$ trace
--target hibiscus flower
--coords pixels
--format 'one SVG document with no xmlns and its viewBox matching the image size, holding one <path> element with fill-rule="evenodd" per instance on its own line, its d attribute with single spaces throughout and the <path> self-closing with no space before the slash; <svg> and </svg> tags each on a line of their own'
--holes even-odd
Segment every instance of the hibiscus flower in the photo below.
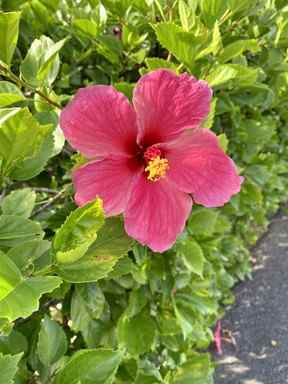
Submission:
<svg viewBox="0 0 288 384">
<path fill-rule="evenodd" d="M 133 104 L 129 103 L 128 99 L 111 86 L 95 85 L 80 89 L 72 100 L 63 110 L 60 117 L 60 125 L 68 142 L 88 159 L 87 163 L 73 171 L 73 181 L 76 191 L 75 200 L 78 205 L 82 206 L 98 196 L 103 199 L 104 209 L 107 216 L 113 216 L 123 213 L 126 232 L 141 243 L 158 252 L 163 252 L 171 247 L 185 227 L 185 223 L 190 214 L 193 202 L 208 207 L 218 207 L 228 202 L 231 196 L 239 192 L 242 179 L 238 174 L 234 163 L 222 150 L 214 133 L 200 126 L 209 113 L 212 91 L 206 82 L 185 74 L 177 75 L 169 70 L 160 69 L 145 75 L 138 82 L 133 93 Z"/>
</svg>

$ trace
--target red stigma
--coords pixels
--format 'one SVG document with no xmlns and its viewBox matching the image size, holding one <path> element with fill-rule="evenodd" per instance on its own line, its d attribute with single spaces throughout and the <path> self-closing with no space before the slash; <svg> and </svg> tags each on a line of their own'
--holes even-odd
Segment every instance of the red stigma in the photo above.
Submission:
<svg viewBox="0 0 288 384">
<path fill-rule="evenodd" d="M 154 159 L 159 156 L 160 158 L 161 156 L 161 150 L 159 148 L 151 146 L 152 147 L 148 147 L 144 153 L 144 158 L 146 162 L 150 162 L 149 161 Z"/>
</svg>

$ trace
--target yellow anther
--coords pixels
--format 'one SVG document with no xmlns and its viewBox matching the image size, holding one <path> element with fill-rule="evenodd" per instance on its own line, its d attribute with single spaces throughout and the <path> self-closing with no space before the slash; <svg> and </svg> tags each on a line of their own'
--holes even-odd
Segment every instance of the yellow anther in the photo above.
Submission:
<svg viewBox="0 0 288 384">
<path fill-rule="evenodd" d="M 146 166 L 145 170 L 148 174 L 147 179 L 154 182 L 160 179 L 161 178 L 165 177 L 166 173 L 169 168 L 169 165 L 168 160 L 163 158 L 161 160 L 160 155 L 149 161 L 147 166 Z"/>
</svg>

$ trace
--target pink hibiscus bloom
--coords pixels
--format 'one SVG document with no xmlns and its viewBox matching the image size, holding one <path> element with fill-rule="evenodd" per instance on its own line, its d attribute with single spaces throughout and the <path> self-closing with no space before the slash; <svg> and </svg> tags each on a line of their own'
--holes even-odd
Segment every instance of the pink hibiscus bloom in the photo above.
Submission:
<svg viewBox="0 0 288 384">
<path fill-rule="evenodd" d="M 215 134 L 207 129 L 199 128 L 209 113 L 212 92 L 207 83 L 184 74 L 178 76 L 172 71 L 161 69 L 145 75 L 139 80 L 134 91 L 132 106 L 124 95 L 116 91 L 112 86 L 100 85 L 91 86 L 79 90 L 74 98 L 61 113 L 60 124 L 69 143 L 89 159 L 88 163 L 76 169 L 73 173 L 73 180 L 76 191 L 75 200 L 80 207 L 98 196 L 103 199 L 105 212 L 108 217 L 124 213 L 125 229 L 129 235 L 155 251 L 162 252 L 170 248 L 184 228 L 187 219 L 191 211 L 193 201 L 206 207 L 216 207 L 221 206 L 240 190 L 241 179 L 232 160 L 220 148 Z"/>
</svg>

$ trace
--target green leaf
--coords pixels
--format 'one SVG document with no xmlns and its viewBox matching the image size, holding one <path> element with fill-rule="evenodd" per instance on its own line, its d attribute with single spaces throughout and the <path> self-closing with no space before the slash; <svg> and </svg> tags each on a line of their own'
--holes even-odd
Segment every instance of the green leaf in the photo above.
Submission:
<svg viewBox="0 0 288 384">
<path fill-rule="evenodd" d="M 215 115 L 217 102 L 218 99 L 214 97 L 210 105 L 210 109 L 209 113 L 207 117 L 203 122 L 201 125 L 203 128 L 207 128 L 209 129 L 213 127 Z"/>
<path fill-rule="evenodd" d="M 25 97 L 16 85 L 7 81 L 0 81 L 0 107 L 2 108 L 22 101 L 25 100 Z"/>
<path fill-rule="evenodd" d="M 225 133 L 218 135 L 218 140 L 220 147 L 224 150 L 222 151 L 226 152 L 228 147 L 229 141 Z"/>
<path fill-rule="evenodd" d="M 53 157 L 59 154 L 62 150 L 64 146 L 65 142 L 65 137 L 63 132 L 59 125 L 57 125 L 52 135 L 53 135 L 54 147 L 50 157 Z"/>
<path fill-rule="evenodd" d="M 34 118 L 27 108 L 22 109 L 18 108 L 4 110 L 5 114 L 4 116 L 0 117 L 0 161 L 2 158 L 2 165 L 0 168 L 0 172 L 4 175 L 8 175 L 12 174 L 13 178 L 13 172 L 18 170 L 21 175 L 21 170 L 20 168 L 23 160 L 30 158 L 36 153 L 42 144 L 46 136 L 51 132 L 52 126 L 50 125 L 41 126 Z"/>
<path fill-rule="evenodd" d="M 6 13 L 0 12 L 0 37 L 1 35 L 0 44 L 0 60 L 9 65 L 12 59 L 17 43 L 18 39 L 19 27 L 19 23 L 21 12 L 8 12 Z"/>
<path fill-rule="evenodd" d="M 76 352 L 65 366 L 57 375 L 53 384 L 77 384 L 81 382 L 81 384 L 108 384 L 112 383 L 122 358 L 122 353 L 118 351 L 113 351 L 109 349 L 90 349 Z"/>
<path fill-rule="evenodd" d="M 173 384 L 213 384 L 213 374 L 214 370 L 209 354 L 196 354 L 196 353 L 189 357 L 185 363 L 178 368 L 173 381 Z"/>
<path fill-rule="evenodd" d="M 25 180 L 30 179 L 34 177 L 40 173 L 44 168 L 50 158 L 56 155 L 61 151 L 65 141 L 62 131 L 58 125 L 58 117 L 56 113 L 52 111 L 46 112 L 39 113 L 35 116 L 41 125 L 42 126 L 51 125 L 51 129 L 44 139 L 41 146 L 38 149 L 33 156 L 21 162 L 17 168 L 13 171 L 12 175 L 13 179 L 18 180 Z"/>
<path fill-rule="evenodd" d="M 198 292 L 194 289 L 187 286 L 186 288 L 181 290 L 177 290 L 175 295 L 173 299 L 174 305 L 175 314 L 177 318 L 178 322 L 181 327 L 184 339 L 187 339 L 188 336 L 193 336 L 193 332 L 195 332 L 195 328 L 199 327 L 199 321 L 203 322 L 203 317 L 206 317 L 210 315 L 216 315 L 218 309 L 218 305 L 216 300 L 212 296 L 212 298 L 207 295 L 207 291 L 202 292 Z"/>
<path fill-rule="evenodd" d="M 125 316 L 126 316 L 130 318 L 135 316 L 143 310 L 143 309 L 147 304 L 147 297 L 145 293 L 146 293 L 144 288 L 139 288 L 131 291 L 129 298 L 129 301 L 128 306 L 125 311 Z"/>
<path fill-rule="evenodd" d="M 24 242 L 12 248 L 8 251 L 7 256 L 16 264 L 19 269 L 23 272 L 30 267 L 33 262 L 42 256 L 46 252 L 50 249 L 51 245 L 48 240 L 32 240 L 30 241 Z"/>
<path fill-rule="evenodd" d="M 118 91 L 122 93 L 131 100 L 132 100 L 134 87 L 135 84 L 126 82 L 118 82 L 120 83 L 115 83 L 114 86 Z"/>
<path fill-rule="evenodd" d="M 213 53 L 214 57 L 216 55 L 221 48 L 222 46 L 222 42 L 221 35 L 218 22 L 216 20 L 212 33 L 212 38 L 210 44 L 208 44 L 208 46 L 199 52 L 196 57 L 195 60 L 197 60 L 201 59 L 209 54 Z"/>
<path fill-rule="evenodd" d="M 179 0 L 178 5 L 178 10 L 182 26 L 185 31 L 189 31 L 189 26 L 190 28 L 189 21 L 189 9 L 187 5 L 184 0 Z"/>
<path fill-rule="evenodd" d="M 91 283 L 87 284 L 77 284 L 71 300 L 71 318 L 73 331 L 81 333 L 88 348 L 93 348 L 103 344 L 102 339 L 105 339 L 106 333 L 110 333 L 111 330 L 108 322 L 104 322 L 102 318 L 107 319 L 108 311 L 110 311 L 101 288 L 96 283 Z"/>
<path fill-rule="evenodd" d="M 20 216 L 24 218 L 29 218 L 33 210 L 35 203 L 36 197 L 36 193 L 29 188 L 25 188 L 17 190 L 12 192 L 2 200 L 1 204 L 1 208 L 4 215 L 13 215 Z"/>
<path fill-rule="evenodd" d="M 16 266 L 4 253 L 0 251 L 0 301 L 6 297 L 9 293 L 13 291 L 16 285 L 17 286 L 22 280 L 22 276 L 20 272 Z"/>
<path fill-rule="evenodd" d="M 205 23 L 210 27 L 212 27 L 216 20 L 220 20 L 221 18 L 228 9 L 229 7 L 229 0 L 228 1 L 218 0 L 203 0 L 199 2 L 199 3 L 201 11 L 201 16 L 204 20 Z"/>
<path fill-rule="evenodd" d="M 246 40 L 239 40 L 232 43 L 226 46 L 223 51 L 219 57 L 219 61 L 223 63 L 224 63 L 240 55 L 247 50 L 252 52 L 255 53 L 260 51 L 260 48 L 257 40 L 253 39 L 248 39 Z"/>
<path fill-rule="evenodd" d="M 105 223 L 98 233 L 96 241 L 91 245 L 88 251 L 88 254 L 92 254 L 103 257 L 116 256 L 120 258 L 121 257 L 126 254 L 133 244 L 133 240 L 126 234 L 122 220 L 117 217 L 112 218 L 105 219 Z"/>
<path fill-rule="evenodd" d="M 46 293 L 50 292 L 59 287 L 62 281 L 61 279 L 55 276 L 47 276 L 43 277 L 32 277 L 28 279 L 24 280 L 15 287 L 4 299 L 0 301 L 0 319 L 6 319 L 11 322 L 16 320 L 17 318 L 22 317 L 24 318 L 30 316 L 34 311 L 38 310 L 39 306 L 39 300 L 42 295 Z"/>
<path fill-rule="evenodd" d="M 59 264 L 69 264 L 81 259 L 88 249 L 90 245 L 94 242 L 97 236 L 97 232 L 104 223 L 104 213 L 101 199 L 96 199 L 96 200 L 82 207 L 78 208 L 69 215 L 65 222 L 57 232 L 54 238 L 53 247 L 56 255 L 56 259 Z"/>
<path fill-rule="evenodd" d="M 259 69 L 257 68 L 253 68 L 246 66 L 238 64 L 229 64 L 230 68 L 236 71 L 237 73 L 234 82 L 235 86 L 242 87 L 249 87 L 254 84 L 256 83 L 259 73 Z"/>
<path fill-rule="evenodd" d="M 63 39 L 55 43 L 48 37 L 43 35 L 39 39 L 35 39 L 32 44 L 25 58 L 21 64 L 20 68 L 21 74 L 25 81 L 31 85 L 36 87 L 45 86 L 51 86 L 55 80 L 57 76 L 60 67 L 59 52 L 64 45 L 67 39 Z"/>
<path fill-rule="evenodd" d="M 38 240 L 42 239 L 44 234 L 40 224 L 24 218 L 19 216 L 6 215 L 2 215 L 0 218 L 0 247 L 13 247 L 15 246 L 31 240 Z"/>
<path fill-rule="evenodd" d="M 97 24 L 95 21 L 87 19 L 75 19 L 74 21 L 73 19 L 72 25 L 77 29 L 88 36 L 89 37 L 93 39 L 95 39 L 99 33 L 99 29 Z"/>
<path fill-rule="evenodd" d="M 42 294 L 52 291 L 61 284 L 61 279 L 53 276 L 39 277 L 35 277 L 24 279 L 20 271 L 10 258 L 0 251 L 0 319 L 12 322 L 13 321 L 20 317 L 26 317 L 31 315 L 34 311 L 38 309 L 39 301 Z"/>
<path fill-rule="evenodd" d="M 57 264 L 57 270 L 58 274 L 65 280 L 69 282 L 80 283 L 94 282 L 104 278 L 110 273 L 117 262 L 118 258 L 119 257 L 107 256 L 104 257 L 91 254 L 87 254 L 79 260 L 75 262 L 71 263 L 63 264 Z"/>
<path fill-rule="evenodd" d="M 166 68 L 170 69 L 176 72 L 177 72 L 177 66 L 173 63 L 163 59 L 157 58 L 146 58 L 145 61 L 149 71 L 152 71 L 157 69 Z"/>
<path fill-rule="evenodd" d="M 58 263 L 58 273 L 67 281 L 80 283 L 97 281 L 107 276 L 112 271 L 118 260 L 126 254 L 131 247 L 133 240 L 126 235 L 122 221 L 118 218 L 110 218 L 105 221 L 105 224 L 98 233 L 96 241 L 91 245 L 83 257 L 73 262 Z"/>
<path fill-rule="evenodd" d="M 158 40 L 163 47 L 167 49 L 181 62 L 182 62 L 189 68 L 191 67 L 195 58 L 199 45 L 199 39 L 196 38 L 194 34 L 190 32 L 186 32 L 181 28 L 173 23 L 160 23 L 153 25 Z"/>
<path fill-rule="evenodd" d="M 56 362 L 66 353 L 68 345 L 66 336 L 64 331 L 60 325 L 56 321 L 52 320 L 47 316 L 45 316 L 41 323 L 41 325 L 37 347 L 37 350 L 39 358 L 42 363 L 43 364 L 48 367 Z"/>
<path fill-rule="evenodd" d="M 21 352 L 20 354 L 14 355 L 4 355 L 0 354 L 0 370 L 1 374 L 0 381 L 1 384 L 13 384 L 15 383 L 14 378 L 17 372 L 18 368 L 18 364 L 21 359 L 23 354 Z"/>
<path fill-rule="evenodd" d="M 237 70 L 232 67 L 233 66 L 227 65 L 219 65 L 219 66 L 212 70 L 209 74 L 205 79 L 208 82 L 211 87 L 215 87 L 217 86 L 222 85 L 233 79 L 237 76 Z"/>
<path fill-rule="evenodd" d="M 177 254 L 178 255 L 182 257 L 187 268 L 192 272 L 200 276 L 201 278 L 203 275 L 203 270 L 205 259 L 202 249 L 198 243 L 195 240 L 188 238 L 184 240 L 182 240 L 179 244 L 178 243 L 176 248 Z"/>
<path fill-rule="evenodd" d="M 155 365 L 148 360 L 139 360 L 138 365 L 137 376 L 134 384 L 154 384 L 163 383 L 163 380 L 160 373 L 158 369 Z"/>
<path fill-rule="evenodd" d="M 85 334 L 89 327 L 89 323 L 94 320 L 99 319 L 103 312 L 105 303 L 105 298 L 101 289 L 97 284 L 93 283 L 88 283 L 90 284 L 77 285 L 73 294 L 71 302 L 71 317 L 73 330 L 77 332 L 80 331 Z"/>
<path fill-rule="evenodd" d="M 0 336 L 0 353 L 2 353 L 5 355 L 10 354 L 14 355 L 22 352 L 26 352 L 28 349 L 28 343 L 26 337 L 21 333 L 20 332 L 13 329 L 7 336 L 5 335 Z"/>
<path fill-rule="evenodd" d="M 211 209 L 201 208 L 198 210 L 193 212 L 189 219 L 188 224 L 188 229 L 191 233 L 192 235 L 197 236 L 211 236 L 215 230 L 215 226 L 219 212 L 215 210 Z"/>
<path fill-rule="evenodd" d="M 131 355 L 136 356 L 144 353 L 150 351 L 154 343 L 156 334 L 156 325 L 149 312 L 145 310 L 133 317 L 127 317 L 124 313 L 118 322 L 117 329 L 117 334 L 119 343 L 121 347 L 126 349 Z"/>
</svg>

